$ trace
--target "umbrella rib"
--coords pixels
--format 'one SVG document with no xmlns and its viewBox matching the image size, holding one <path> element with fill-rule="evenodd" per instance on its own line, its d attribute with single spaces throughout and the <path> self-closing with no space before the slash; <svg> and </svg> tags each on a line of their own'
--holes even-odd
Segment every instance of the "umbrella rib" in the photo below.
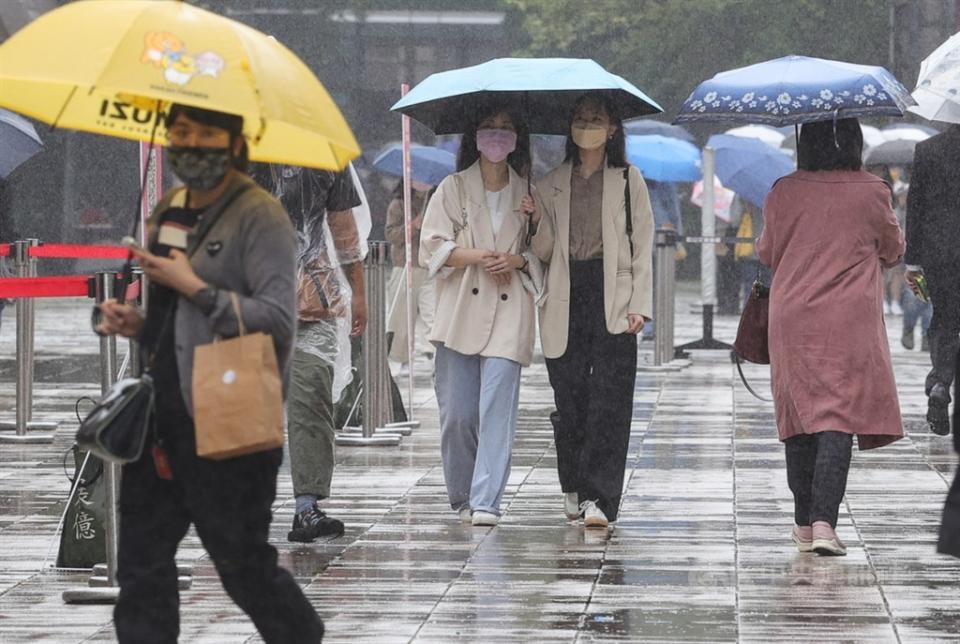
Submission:
<svg viewBox="0 0 960 644">
<path fill-rule="evenodd" d="M 50 126 L 50 132 L 56 129 L 60 120 L 67 108 L 69 104 L 72 100 L 78 88 L 75 84 L 71 90 L 69 95 L 61 107 L 56 117 L 53 121 Z"/>
</svg>

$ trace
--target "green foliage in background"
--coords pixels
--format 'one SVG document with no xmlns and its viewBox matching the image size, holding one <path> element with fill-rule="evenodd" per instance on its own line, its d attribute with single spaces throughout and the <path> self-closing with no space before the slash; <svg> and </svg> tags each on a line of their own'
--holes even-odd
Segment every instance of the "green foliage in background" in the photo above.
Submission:
<svg viewBox="0 0 960 644">
<path fill-rule="evenodd" d="M 721 71 L 791 54 L 807 55 L 867 64 L 887 65 L 889 56 L 889 0 L 594 0 L 503 0 L 521 22 L 527 42 L 519 44 L 516 55 L 589 57 L 638 85 L 660 103 L 671 117 L 697 84 Z"/>
</svg>

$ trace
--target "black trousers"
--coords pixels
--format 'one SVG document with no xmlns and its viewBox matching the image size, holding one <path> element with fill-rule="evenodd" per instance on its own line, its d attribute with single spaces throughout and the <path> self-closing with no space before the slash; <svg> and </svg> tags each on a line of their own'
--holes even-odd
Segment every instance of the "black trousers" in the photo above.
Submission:
<svg viewBox="0 0 960 644">
<path fill-rule="evenodd" d="M 320 643 L 323 635 L 323 623 L 292 576 L 277 564 L 277 551 L 267 542 L 278 471 L 282 458 L 282 449 L 219 461 L 197 458 L 193 424 L 185 409 L 177 409 L 177 405 L 158 406 L 158 429 L 171 462 L 174 478 L 171 482 L 158 477 L 150 451 L 139 460 L 123 467 L 120 498 L 120 531 L 118 573 L 120 594 L 114 615 L 118 641 L 131 644 L 176 643 L 179 632 L 179 598 L 175 557 L 178 545 L 193 523 L 220 576 L 223 586 L 233 601 L 249 615 L 266 643 Z"/>
<path fill-rule="evenodd" d="M 933 307 L 933 313 L 928 333 L 930 343 L 932 368 L 926 380 L 927 394 L 936 383 L 944 384 L 948 389 L 953 381 L 960 344 L 960 266 L 933 267 L 925 271 Z"/>
<path fill-rule="evenodd" d="M 852 452 L 852 435 L 841 432 L 828 431 L 819 433 L 794 436 L 785 441 L 788 484 L 795 498 L 795 523 L 799 526 L 809 526 L 818 521 L 825 521 L 835 528 L 838 520 L 839 508 L 845 493 Z"/>
<path fill-rule="evenodd" d="M 581 501 L 594 500 L 610 521 L 616 520 L 621 499 L 630 434 L 637 363 L 637 339 L 635 335 L 611 334 L 607 331 L 604 310 L 602 260 L 570 261 L 570 311 L 567 350 L 560 358 L 546 360 L 550 382 L 554 392 L 559 418 L 554 427 L 560 483 L 564 492 L 577 492 Z"/>
</svg>

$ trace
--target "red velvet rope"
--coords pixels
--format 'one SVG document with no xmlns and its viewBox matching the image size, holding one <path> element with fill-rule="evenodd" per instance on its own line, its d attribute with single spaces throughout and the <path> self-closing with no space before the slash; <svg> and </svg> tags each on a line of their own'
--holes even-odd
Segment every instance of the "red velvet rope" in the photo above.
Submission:
<svg viewBox="0 0 960 644">
<path fill-rule="evenodd" d="M 101 259 L 119 259 L 124 260 L 128 258 L 129 252 L 125 247 L 119 246 L 74 245 L 66 244 L 46 244 L 29 248 L 30 257 L 46 258 Z"/>
<path fill-rule="evenodd" d="M 10 278 L 0 279 L 0 298 L 37 298 L 87 296 L 89 276 L 61 276 L 54 277 Z"/>
</svg>

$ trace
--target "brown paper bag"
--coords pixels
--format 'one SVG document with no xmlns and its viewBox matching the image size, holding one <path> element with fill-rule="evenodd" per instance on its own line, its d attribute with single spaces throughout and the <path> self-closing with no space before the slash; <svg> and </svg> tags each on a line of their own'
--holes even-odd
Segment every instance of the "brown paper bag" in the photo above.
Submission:
<svg viewBox="0 0 960 644">
<path fill-rule="evenodd" d="M 272 338 L 267 334 L 260 332 L 247 334 L 243 324 L 237 295 L 231 294 L 240 329 L 240 336 L 196 347 L 194 358 L 192 390 L 198 457 L 219 460 L 282 447 L 284 443 L 282 385 Z"/>
</svg>

